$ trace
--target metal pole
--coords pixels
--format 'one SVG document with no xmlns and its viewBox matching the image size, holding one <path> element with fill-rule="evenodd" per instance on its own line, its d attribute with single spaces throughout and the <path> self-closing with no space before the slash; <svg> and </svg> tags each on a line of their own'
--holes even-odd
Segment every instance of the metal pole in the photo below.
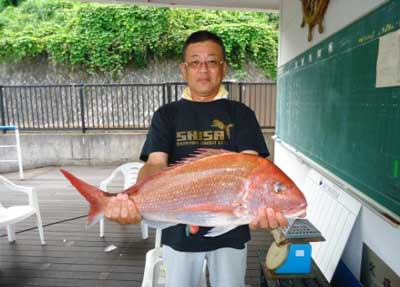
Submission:
<svg viewBox="0 0 400 287">
<path fill-rule="evenodd" d="M 84 101 L 84 93 L 83 88 L 84 90 L 84 85 L 82 84 L 80 85 L 79 86 L 80 103 L 81 107 L 81 121 L 82 131 L 84 134 L 86 130 L 85 125 L 85 118 Z"/>
<path fill-rule="evenodd" d="M 167 102 L 166 93 L 166 85 L 164 82 L 162 85 L 162 93 L 163 105 L 167 103 L 166 100 Z"/>
<path fill-rule="evenodd" d="M 0 105 L 1 121 L 1 125 L 4 126 L 5 126 L 5 112 L 4 108 L 3 93 L 3 88 L 4 87 L 0 86 Z M 4 128 L 3 131 L 4 135 L 6 132 L 6 131 Z"/>
<path fill-rule="evenodd" d="M 23 172 L 22 161 L 21 149 L 20 145 L 19 130 L 17 126 L 15 129 L 16 145 L 18 161 L 19 169 L 19 176 L 22 181 L 24 178 Z"/>
<path fill-rule="evenodd" d="M 167 83 L 167 89 L 168 103 L 171 103 L 172 101 L 172 96 L 171 83 Z"/>
<path fill-rule="evenodd" d="M 233 99 L 232 96 L 232 82 L 226 82 L 225 85 L 226 88 L 228 93 L 228 97 L 231 101 Z"/>
<path fill-rule="evenodd" d="M 242 102 L 243 102 L 243 94 L 242 87 L 242 83 L 238 83 L 239 87 L 239 101 Z"/>
</svg>

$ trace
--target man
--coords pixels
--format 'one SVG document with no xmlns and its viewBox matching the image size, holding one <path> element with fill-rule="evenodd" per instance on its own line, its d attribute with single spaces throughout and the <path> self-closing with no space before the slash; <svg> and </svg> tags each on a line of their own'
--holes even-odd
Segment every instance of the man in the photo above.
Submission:
<svg viewBox="0 0 400 287">
<path fill-rule="evenodd" d="M 227 100 L 228 93 L 221 84 L 227 70 L 224 47 L 220 38 L 214 34 L 206 31 L 199 31 L 190 35 L 183 48 L 183 62 L 180 66 L 183 77 L 187 82 L 188 87 L 184 90 L 182 100 L 165 105 L 155 112 L 149 132 L 140 157 L 145 163 L 138 176 L 138 180 L 144 179 L 160 171 L 169 165 L 186 158 L 200 147 L 216 148 L 268 156 L 269 153 L 259 126 L 253 111 L 241 103 Z M 191 226 L 181 224 L 164 229 L 162 235 L 163 253 L 167 279 L 167 286 L 176 287 L 197 287 L 201 279 L 203 261 L 207 259 L 211 285 L 221 287 L 244 286 L 247 254 L 246 244 L 250 239 L 249 225 L 240 226 L 226 233 L 216 237 L 206 237 L 202 236 L 211 228 Z M 133 202 L 129 200 L 126 195 L 118 195 L 112 202 L 105 215 L 112 220 L 122 223 L 138 223 L 141 218 Z M 251 224 L 251 228 L 275 228 L 279 226 L 287 226 L 287 220 L 280 213 L 276 213 L 271 209 L 259 209 L 259 215 Z"/>
</svg>

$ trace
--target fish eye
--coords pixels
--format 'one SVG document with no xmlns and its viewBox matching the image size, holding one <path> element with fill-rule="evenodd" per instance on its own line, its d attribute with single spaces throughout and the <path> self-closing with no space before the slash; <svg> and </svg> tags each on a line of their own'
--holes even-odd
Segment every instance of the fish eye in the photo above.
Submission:
<svg viewBox="0 0 400 287">
<path fill-rule="evenodd" d="M 274 190 L 276 193 L 280 193 L 286 190 L 287 188 L 280 182 L 275 182 L 273 185 Z"/>
</svg>

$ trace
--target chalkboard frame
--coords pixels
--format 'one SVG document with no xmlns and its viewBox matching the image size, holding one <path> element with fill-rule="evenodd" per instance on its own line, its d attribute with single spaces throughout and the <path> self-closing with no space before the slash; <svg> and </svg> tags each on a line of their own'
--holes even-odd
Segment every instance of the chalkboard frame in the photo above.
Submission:
<svg viewBox="0 0 400 287">
<path fill-rule="evenodd" d="M 390 1 L 306 51 L 278 69 L 277 127 L 276 134 L 283 141 L 353 186 L 370 198 L 370 203 L 384 206 L 395 218 L 400 219 L 400 178 L 399 174 L 400 156 L 400 87 L 375 88 L 376 64 L 380 37 L 400 29 L 400 2 Z"/>
</svg>

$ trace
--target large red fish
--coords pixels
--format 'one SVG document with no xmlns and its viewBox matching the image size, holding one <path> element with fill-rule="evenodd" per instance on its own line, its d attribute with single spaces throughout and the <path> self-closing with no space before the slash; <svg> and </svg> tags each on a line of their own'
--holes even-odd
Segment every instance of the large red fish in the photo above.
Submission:
<svg viewBox="0 0 400 287">
<path fill-rule="evenodd" d="M 181 223 L 201 226 L 216 227 L 209 232 L 208 236 L 215 236 L 223 233 L 239 225 L 250 223 L 260 207 L 269 207 L 281 212 L 287 217 L 304 216 L 307 204 L 304 196 L 289 177 L 274 164 L 270 161 L 259 156 L 249 154 L 232 152 L 224 150 L 202 149 L 200 153 L 149 178 L 142 181 L 123 191 L 133 200 L 141 214 L 142 218 L 150 224 L 156 222 L 169 226 Z M 89 218 L 89 224 L 105 211 L 109 199 L 117 194 L 105 192 L 94 186 L 88 184 L 77 178 L 66 170 L 60 169 L 73 185 L 90 203 Z"/>
</svg>

